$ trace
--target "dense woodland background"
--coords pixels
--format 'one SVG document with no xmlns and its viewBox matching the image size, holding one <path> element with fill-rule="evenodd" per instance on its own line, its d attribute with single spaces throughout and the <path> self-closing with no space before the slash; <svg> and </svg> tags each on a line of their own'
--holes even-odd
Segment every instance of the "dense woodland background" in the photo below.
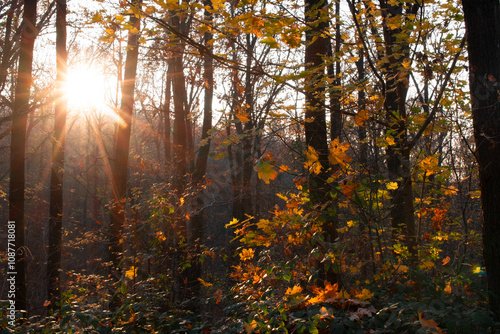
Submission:
<svg viewBox="0 0 500 334">
<path fill-rule="evenodd" d="M 3 332 L 84 333 L 442 333 L 495 332 L 500 330 L 500 244 L 498 203 L 500 146 L 496 142 L 500 51 L 500 4 L 496 1 L 307 0 L 300 2 L 283 0 L 123 1 L 10 0 L 0 2 L 0 209 L 2 245 L 7 245 L 7 220 L 16 220 L 16 296 L 17 318 L 15 328 L 8 320 L 8 283 L 1 284 Z M 82 82 L 80 100 L 68 92 L 68 83 L 78 70 L 96 75 L 97 82 Z M 85 95 L 89 85 L 102 85 L 103 102 Z M 2 246 L 1 282 L 6 282 L 7 250 Z"/>
</svg>

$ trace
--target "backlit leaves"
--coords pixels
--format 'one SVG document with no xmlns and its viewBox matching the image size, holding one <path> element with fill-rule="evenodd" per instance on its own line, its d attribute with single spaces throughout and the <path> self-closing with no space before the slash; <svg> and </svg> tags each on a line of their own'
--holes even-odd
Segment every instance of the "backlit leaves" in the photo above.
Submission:
<svg viewBox="0 0 500 334">
<path fill-rule="evenodd" d="M 328 158 L 331 164 L 334 165 L 338 165 L 345 166 L 346 164 L 347 163 L 352 161 L 351 157 L 345 152 L 351 147 L 348 143 L 340 143 L 338 138 L 336 138 L 331 142 L 330 147 L 330 152 Z"/>
<path fill-rule="evenodd" d="M 270 162 L 263 159 L 260 159 L 257 164 L 256 168 L 258 175 L 259 179 L 262 179 L 266 184 L 270 184 L 270 180 L 274 180 L 277 177 L 278 173 L 273 167 L 275 167 Z"/>
<path fill-rule="evenodd" d="M 305 154 L 306 162 L 305 160 L 304 166 L 310 173 L 314 174 L 318 174 L 321 172 L 322 166 L 320 162 L 319 163 L 319 158 L 318 154 L 313 147 L 309 146 Z"/>
<path fill-rule="evenodd" d="M 243 261 L 247 261 L 253 259 L 255 251 L 251 248 L 247 248 L 249 249 L 242 249 L 241 253 L 239 255 L 241 260 Z"/>
</svg>

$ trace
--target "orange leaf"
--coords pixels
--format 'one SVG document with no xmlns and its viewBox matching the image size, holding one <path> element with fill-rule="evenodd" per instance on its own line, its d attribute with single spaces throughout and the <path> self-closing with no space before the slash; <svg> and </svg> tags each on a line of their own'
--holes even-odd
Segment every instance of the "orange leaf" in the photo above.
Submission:
<svg viewBox="0 0 500 334">
<path fill-rule="evenodd" d="M 352 160 L 345 152 L 351 147 L 348 143 L 340 143 L 338 138 L 336 138 L 331 142 L 330 147 L 330 153 L 328 157 L 329 161 L 333 165 L 339 164 L 343 166 L 344 165 Z"/>
<path fill-rule="evenodd" d="M 359 184 L 355 183 L 350 183 L 346 184 L 341 184 L 342 191 L 345 196 L 350 199 L 353 195 L 356 189 L 358 188 Z"/>
<path fill-rule="evenodd" d="M 249 121 L 249 117 L 248 119 L 247 114 L 237 114 L 236 117 L 241 121 L 239 122 L 245 123 Z"/>
<path fill-rule="evenodd" d="M 430 329 L 434 329 L 438 332 L 437 333 L 445 334 L 446 332 L 439 328 L 437 322 L 431 319 L 427 319 L 422 316 L 422 312 L 420 310 L 418 313 L 419 317 L 419 321 L 422 327 L 426 327 Z"/>
</svg>

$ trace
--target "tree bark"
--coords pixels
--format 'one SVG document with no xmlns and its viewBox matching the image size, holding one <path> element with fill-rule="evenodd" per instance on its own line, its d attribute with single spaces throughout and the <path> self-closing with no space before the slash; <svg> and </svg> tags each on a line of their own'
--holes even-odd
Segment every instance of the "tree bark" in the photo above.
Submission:
<svg viewBox="0 0 500 334">
<path fill-rule="evenodd" d="M 197 213 L 191 217 L 191 238 L 190 242 L 192 250 L 194 254 L 192 266 L 188 279 L 191 283 L 191 292 L 193 296 L 200 297 L 201 284 L 198 278 L 201 278 L 201 264 L 199 257 L 201 253 L 204 234 L 203 208 L 204 204 L 203 196 L 204 192 L 201 186 L 206 173 L 211 140 L 210 133 L 212 126 L 212 109 L 214 89 L 213 66 L 213 58 L 206 53 L 203 57 L 204 81 L 204 106 L 203 121 L 200 147 L 197 156 L 195 170 L 193 174 L 193 180 L 197 188 L 195 196 L 196 198 L 196 207 Z M 208 50 L 212 50 L 211 42 L 213 38 L 213 34 L 208 31 L 204 33 L 204 44 Z M 204 18 L 208 25 L 213 24 L 213 15 L 209 10 L 205 9 Z M 211 6 L 211 0 L 204 0 L 204 6 Z"/>
<path fill-rule="evenodd" d="M 313 148 L 318 155 L 318 159 L 322 167 L 319 174 L 312 173 L 309 177 L 309 189 L 312 201 L 320 205 L 325 204 L 328 200 L 328 186 L 327 182 L 329 165 L 328 157 L 329 151 L 327 140 L 327 134 L 325 102 L 325 87 L 320 83 L 325 74 L 325 65 L 323 59 L 328 53 L 328 47 L 329 41 L 321 33 L 327 29 L 327 23 L 321 20 L 321 11 L 326 10 L 327 2 L 322 0 L 305 0 L 305 14 L 306 22 L 310 27 L 306 32 L 306 41 L 305 56 L 306 70 L 310 72 L 305 89 L 305 127 L 306 145 Z M 333 217 L 328 217 L 323 225 L 323 230 L 325 237 L 325 241 L 332 243 L 337 239 L 337 233 L 336 224 Z M 332 283 L 338 282 L 338 274 L 330 270 L 324 270 L 321 267 L 321 274 L 322 278 Z"/>
<path fill-rule="evenodd" d="M 500 83 L 496 80 L 500 80 L 500 3 L 495 0 L 482 0 L 476 1 L 462 0 L 467 35 L 470 75 L 470 88 L 472 103 L 473 127 L 476 146 L 476 157 L 478 162 L 483 216 L 483 252 L 487 276 L 490 308 L 499 320 L 500 318 L 500 208 L 498 204 L 500 200 L 500 108 L 498 101 Z"/>
<path fill-rule="evenodd" d="M 55 309 L 61 295 L 60 286 L 61 256 L 61 235 L 63 212 L 63 180 L 64 168 L 66 124 L 67 103 L 64 95 L 62 92 L 67 65 L 66 34 L 66 13 L 67 11 L 66 0 L 57 0 L 56 33 L 56 60 L 57 68 L 56 95 L 54 123 L 54 139 L 52 155 L 52 165 L 50 187 L 50 204 L 48 256 L 47 263 L 48 287 L 48 296 L 51 308 Z"/>
<path fill-rule="evenodd" d="M 33 52 L 34 44 L 37 33 L 35 26 L 36 22 L 36 0 L 24 0 L 24 7 L 18 71 L 15 92 L 15 96 L 12 117 L 11 143 L 10 162 L 9 221 L 15 221 L 15 233 L 16 263 L 15 265 L 16 281 L 16 310 L 27 310 L 26 277 L 26 261 L 25 238 L 24 234 L 25 230 L 25 218 L 24 214 L 25 200 L 25 164 L 26 132 L 28 115 L 30 111 L 29 99 L 32 80 L 32 72 Z"/>
<path fill-rule="evenodd" d="M 398 42 L 397 35 L 402 32 L 400 28 L 390 29 L 386 21 L 398 15 L 404 19 L 404 4 L 391 5 L 386 1 L 381 1 L 381 12 L 383 19 L 383 31 L 385 47 L 385 55 L 389 61 L 386 67 L 385 99 L 384 106 L 389 126 L 386 131 L 394 137 L 394 145 L 389 145 L 387 149 L 387 164 L 390 180 L 398 183 L 398 188 L 392 191 L 392 204 L 390 213 L 393 235 L 395 239 L 399 230 L 406 230 L 406 243 L 413 260 L 416 260 L 418 254 L 416 240 L 416 234 L 414 217 L 413 196 L 410 160 L 410 150 L 408 146 L 408 134 L 406 122 L 407 116 L 406 106 L 407 88 L 405 83 L 408 79 L 408 74 L 401 74 L 401 61 L 409 55 L 409 45 L 404 42 Z M 414 15 L 420 7 L 416 4 L 408 9 Z"/>
<path fill-rule="evenodd" d="M 125 220 L 125 209 L 127 182 L 127 174 L 129 154 L 130 139 L 133 115 L 134 96 L 139 46 L 139 34 L 129 30 L 128 37 L 127 50 L 125 64 L 125 69 L 122 87 L 121 106 L 119 112 L 120 119 L 116 136 L 114 151 L 114 157 L 112 187 L 113 202 L 111 209 L 111 225 L 110 248 L 110 256 L 115 274 L 120 275 L 120 264 L 123 253 L 123 247 L 122 232 Z M 130 15 L 130 25 L 135 29 L 140 30 L 140 18 L 134 15 Z M 134 0 L 131 6 L 140 6 L 140 0 Z"/>
<path fill-rule="evenodd" d="M 341 41 L 340 18 L 340 0 L 336 0 L 335 7 L 335 41 L 334 54 L 332 54 L 332 50 L 331 43 L 329 43 L 329 52 L 332 62 L 328 68 L 328 75 L 334 78 L 333 85 L 333 91 L 330 98 L 330 106 L 331 110 L 330 115 L 330 141 L 338 138 L 340 143 L 343 124 L 342 124 L 341 101 L 342 94 L 341 87 L 341 66 L 339 57 L 340 51 Z"/>
</svg>

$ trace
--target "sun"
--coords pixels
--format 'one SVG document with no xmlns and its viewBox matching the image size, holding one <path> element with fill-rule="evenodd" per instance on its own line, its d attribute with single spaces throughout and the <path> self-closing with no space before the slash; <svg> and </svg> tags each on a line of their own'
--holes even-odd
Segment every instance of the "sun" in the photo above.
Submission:
<svg viewBox="0 0 500 334">
<path fill-rule="evenodd" d="M 108 114 L 113 112 L 110 107 L 106 104 L 106 97 L 108 88 L 106 86 L 106 78 L 98 69 L 88 66 L 80 66 L 69 69 L 67 75 L 63 91 L 64 94 L 68 103 L 68 108 L 72 111 L 79 113 L 95 112 Z"/>
</svg>

